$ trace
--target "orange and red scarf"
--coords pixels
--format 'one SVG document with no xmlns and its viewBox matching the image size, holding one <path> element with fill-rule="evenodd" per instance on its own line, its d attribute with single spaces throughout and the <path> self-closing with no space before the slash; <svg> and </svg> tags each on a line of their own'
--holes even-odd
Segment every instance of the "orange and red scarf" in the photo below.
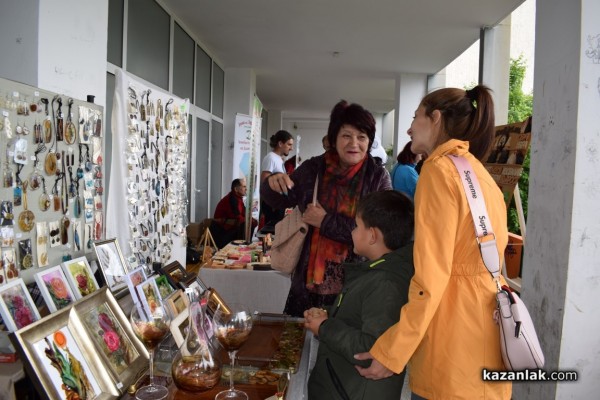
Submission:
<svg viewBox="0 0 600 400">
<path fill-rule="evenodd" d="M 327 151 L 325 155 L 326 170 L 319 184 L 318 195 L 318 201 L 327 212 L 336 212 L 354 219 L 357 205 L 362 189 L 365 172 L 364 165 L 366 157 L 356 165 L 346 168 L 340 167 L 339 155 L 334 151 Z M 331 262 L 341 264 L 346 258 L 350 249 L 350 246 L 320 235 L 320 229 L 314 228 L 311 241 L 309 261 L 307 271 L 307 287 L 310 288 L 323 283 L 327 264 Z"/>
</svg>

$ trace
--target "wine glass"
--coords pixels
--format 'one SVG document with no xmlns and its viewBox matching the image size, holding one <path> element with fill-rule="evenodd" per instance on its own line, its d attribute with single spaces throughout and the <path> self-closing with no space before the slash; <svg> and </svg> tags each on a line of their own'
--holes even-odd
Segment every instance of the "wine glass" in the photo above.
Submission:
<svg viewBox="0 0 600 400">
<path fill-rule="evenodd" d="M 284 398 L 285 392 L 288 386 L 289 381 L 290 377 L 289 376 L 289 372 L 283 372 L 280 376 L 280 377 L 277 384 L 277 391 L 275 395 L 276 395 L 277 400 L 283 400 Z"/>
<path fill-rule="evenodd" d="M 222 347 L 227 350 L 230 358 L 230 388 L 217 394 L 214 400 L 247 400 L 248 396 L 245 392 L 234 389 L 234 373 L 235 357 L 238 350 L 248 338 L 252 329 L 253 322 L 251 313 L 247 307 L 237 304 L 228 304 L 229 310 L 218 307 L 213 316 L 214 333 Z"/>
<path fill-rule="evenodd" d="M 168 389 L 164 386 L 155 384 L 153 371 L 154 363 L 154 350 L 170 331 L 169 327 L 171 318 L 168 307 L 163 303 L 158 303 L 158 305 L 153 305 L 153 311 L 147 310 L 141 305 L 134 305 L 131 311 L 130 320 L 133 330 L 136 335 L 143 343 L 149 352 L 149 370 L 150 384 L 139 389 L 136 393 L 136 399 L 141 400 L 156 400 L 165 399 L 168 394 Z"/>
</svg>

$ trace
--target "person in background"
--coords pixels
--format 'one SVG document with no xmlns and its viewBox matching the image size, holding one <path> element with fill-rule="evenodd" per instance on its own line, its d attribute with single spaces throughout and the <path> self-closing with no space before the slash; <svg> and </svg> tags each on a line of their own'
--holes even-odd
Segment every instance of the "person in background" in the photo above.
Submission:
<svg viewBox="0 0 600 400">
<path fill-rule="evenodd" d="M 382 145 L 380 143 L 378 138 L 375 138 L 372 146 L 370 152 L 371 156 L 375 159 L 377 163 L 381 165 L 385 165 L 387 162 L 387 157 L 388 157 L 386 152 Z"/>
<path fill-rule="evenodd" d="M 305 325 L 319 340 L 318 354 L 308 382 L 308 396 L 311 400 L 350 399 L 400 400 L 404 378 L 404 372 L 383 380 L 374 381 L 361 377 L 353 367 L 360 362 L 352 358 L 354 354 L 368 350 L 385 330 L 396 322 L 402 306 L 407 302 L 410 280 L 414 272 L 412 239 L 414 224 L 413 202 L 405 195 L 395 191 L 383 191 L 368 194 L 359 201 L 356 214 L 356 227 L 352 233 L 354 253 L 366 257 L 369 261 L 344 264 L 345 278 L 343 289 L 334 305 L 327 311 L 317 308 L 312 308 L 304 312 Z M 340 392 L 345 392 L 348 396 L 344 397 Z"/>
<path fill-rule="evenodd" d="M 246 208 L 244 202 L 244 197 L 247 191 L 247 187 L 245 179 L 233 179 L 231 186 L 231 191 L 224 197 L 219 202 L 216 207 L 210 229 L 212 235 L 218 248 L 221 248 L 233 240 L 240 239 L 245 239 L 245 220 Z M 257 221 L 252 218 L 252 231 L 257 225 Z"/>
<path fill-rule="evenodd" d="M 356 207 L 360 198 L 371 192 L 392 189 L 389 174 L 382 166 L 377 165 L 370 155 L 369 150 L 375 136 L 375 121 L 371 113 L 358 104 L 350 104 L 342 100 L 332 109 L 328 130 L 328 141 L 333 147 L 323 154 L 304 161 L 290 176 L 284 173 L 273 174 L 261 183 L 261 198 L 276 209 L 298 206 L 303 213 L 303 221 L 310 226 L 299 261 L 292 275 L 292 281 L 284 312 L 293 316 L 301 317 L 306 309 L 331 305 L 341 290 L 344 273 L 341 264 L 346 261 L 356 261 L 359 257 L 353 253 L 351 233 L 355 226 Z M 314 187 L 318 176 L 317 203 L 312 205 Z"/>
<path fill-rule="evenodd" d="M 285 161 L 284 166 L 286 172 L 289 176 L 296 168 L 296 164 L 297 156 L 295 155 Z M 303 160 L 299 157 L 298 157 L 298 164 L 299 166 L 302 161 Z"/>
<path fill-rule="evenodd" d="M 262 161 L 260 180 L 262 182 L 270 175 L 276 173 L 285 173 L 286 171 L 284 164 L 284 160 L 289 154 L 293 150 L 294 140 L 291 134 L 288 131 L 280 130 L 270 137 L 270 146 L 273 150 L 267 154 Z M 261 226 L 268 225 L 273 226 L 284 217 L 284 210 L 275 210 L 267 204 L 261 201 L 260 214 Z"/>
<path fill-rule="evenodd" d="M 413 200 L 418 178 L 418 174 L 415 167 L 420 160 L 422 156 L 412 153 L 411 148 L 412 142 L 408 142 L 403 149 L 397 156 L 397 163 L 392 170 L 391 175 L 393 189 L 402 192 L 409 196 Z"/>
<path fill-rule="evenodd" d="M 412 124 L 412 152 L 429 154 L 423 166 L 415 196 L 415 229 L 414 252 L 415 274 L 411 281 L 408 302 L 402 309 L 399 321 L 380 336 L 368 353 L 355 354 L 358 360 L 373 359 L 369 368 L 356 367 L 362 376 L 374 379 L 384 378 L 403 371 L 410 359 L 409 380 L 414 399 L 511 399 L 511 382 L 485 382 L 481 376 L 482 367 L 491 370 L 504 370 L 500 346 L 499 330 L 492 317 L 496 306 L 496 285 L 483 263 L 475 232 L 471 213 L 458 171 L 447 155 L 458 155 L 466 158 L 477 176 L 495 235 L 498 254 L 501 264 L 508 238 L 506 206 L 501 191 L 481 162 L 493 140 L 494 134 L 494 115 L 491 91 L 482 84 L 467 91 L 455 88 L 440 89 L 425 96 L 416 111 Z"/>
</svg>

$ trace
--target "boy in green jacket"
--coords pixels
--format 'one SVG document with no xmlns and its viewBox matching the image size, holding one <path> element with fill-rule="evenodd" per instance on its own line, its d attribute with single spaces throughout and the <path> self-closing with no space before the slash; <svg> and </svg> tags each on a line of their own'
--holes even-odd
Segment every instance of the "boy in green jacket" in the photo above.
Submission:
<svg viewBox="0 0 600 400">
<path fill-rule="evenodd" d="M 401 395 L 405 372 L 381 380 L 371 380 L 361 377 L 354 365 L 369 366 L 353 358 L 354 354 L 368 351 L 380 335 L 398 321 L 401 307 L 408 301 L 408 288 L 414 272 L 412 253 L 412 241 L 414 226 L 414 210 L 412 201 L 400 192 L 394 191 L 372 192 L 361 199 L 357 207 L 356 226 L 352 233 L 354 252 L 367 258 L 367 262 L 344 264 L 345 278 L 343 290 L 329 310 L 312 308 L 304 312 L 305 325 L 319 340 L 317 360 L 309 378 L 308 387 L 309 400 L 357 399 L 398 400 Z"/>
</svg>

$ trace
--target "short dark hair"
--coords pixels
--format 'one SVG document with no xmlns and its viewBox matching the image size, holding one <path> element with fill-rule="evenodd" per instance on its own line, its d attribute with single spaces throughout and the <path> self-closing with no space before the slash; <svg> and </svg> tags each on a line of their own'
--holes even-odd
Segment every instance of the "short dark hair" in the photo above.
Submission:
<svg viewBox="0 0 600 400">
<path fill-rule="evenodd" d="M 416 154 L 412 152 L 411 148 L 412 144 L 412 141 L 409 141 L 405 146 L 402 151 L 398 154 L 397 159 L 398 163 L 401 164 L 405 165 L 414 164 L 417 156 Z"/>
<path fill-rule="evenodd" d="M 287 131 L 283 130 L 279 130 L 273 135 L 270 138 L 269 144 L 272 149 L 275 149 L 278 145 L 279 142 L 284 142 L 285 144 L 288 140 L 293 139 L 293 136 Z"/>
<path fill-rule="evenodd" d="M 232 192 L 235 188 L 242 186 L 242 179 L 236 178 L 238 179 L 234 179 L 231 184 L 231 188 Z"/>
<path fill-rule="evenodd" d="M 331 112 L 327 135 L 330 146 L 335 147 L 338 135 L 340 130 L 343 125 L 350 125 L 362 132 L 366 133 L 369 139 L 369 143 L 367 151 L 369 153 L 375 137 L 376 125 L 373 115 L 359 104 L 349 104 L 346 100 L 342 100 L 334 106 Z"/>
<path fill-rule="evenodd" d="M 358 205 L 356 215 L 360 217 L 367 228 L 377 228 L 382 232 L 385 245 L 389 250 L 396 250 L 408 244 L 412 240 L 414 229 L 414 209 L 413 202 L 405 195 L 400 192 L 392 190 L 373 192 L 361 198 Z"/>
</svg>

